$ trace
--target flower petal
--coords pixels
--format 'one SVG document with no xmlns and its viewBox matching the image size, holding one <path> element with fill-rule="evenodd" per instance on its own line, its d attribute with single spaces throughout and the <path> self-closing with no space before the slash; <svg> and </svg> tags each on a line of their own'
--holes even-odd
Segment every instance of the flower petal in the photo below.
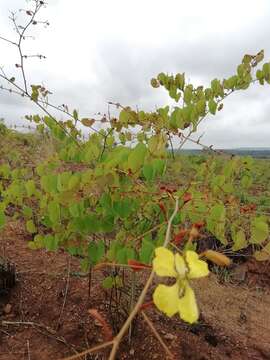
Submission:
<svg viewBox="0 0 270 360">
<path fill-rule="evenodd" d="M 154 303 L 159 310 L 163 312 L 168 316 L 170 317 L 177 313 L 179 310 L 178 301 L 179 303 L 179 287 L 177 283 L 175 285 L 171 286 L 167 286 L 162 284 L 158 285 L 154 292 L 153 297 L 153 299 Z"/>
<path fill-rule="evenodd" d="M 209 275 L 209 271 L 207 263 L 204 261 L 199 259 L 199 257 L 197 253 L 193 251 L 189 250 L 185 252 L 185 258 L 189 267 L 189 269 L 188 278 L 192 279 L 193 278 L 199 278 L 205 276 Z"/>
<path fill-rule="evenodd" d="M 153 261 L 153 268 L 157 275 L 159 276 L 163 276 L 176 277 L 177 275 L 174 264 L 174 254 L 169 250 L 164 247 L 158 247 L 155 251 L 156 256 Z"/>
<path fill-rule="evenodd" d="M 197 321 L 199 317 L 199 312 L 196 301 L 195 295 L 193 290 L 189 285 L 187 282 L 184 295 L 182 298 L 178 299 L 178 308 L 180 316 L 183 320 L 189 323 L 193 323 Z"/>
<path fill-rule="evenodd" d="M 179 275 L 182 277 L 184 277 L 186 273 L 187 271 L 188 273 L 188 269 L 186 265 L 185 261 L 183 257 L 177 253 L 175 255 L 175 267 L 178 274 Z"/>
</svg>

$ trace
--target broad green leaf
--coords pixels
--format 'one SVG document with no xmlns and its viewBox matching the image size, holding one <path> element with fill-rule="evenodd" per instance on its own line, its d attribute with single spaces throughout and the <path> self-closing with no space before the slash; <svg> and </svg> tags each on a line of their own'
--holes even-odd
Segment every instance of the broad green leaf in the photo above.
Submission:
<svg viewBox="0 0 270 360">
<path fill-rule="evenodd" d="M 26 230 L 30 233 L 32 234 L 37 232 L 37 229 L 33 221 L 34 220 L 28 220 L 26 223 Z"/>
<path fill-rule="evenodd" d="M 141 248 L 139 254 L 139 261 L 147 264 L 151 262 L 155 247 L 155 245 L 151 242 L 145 239 L 143 239 Z"/>
<path fill-rule="evenodd" d="M 251 186 L 253 181 L 252 177 L 248 175 L 244 175 L 241 180 L 241 185 L 245 188 L 247 189 L 248 188 Z"/>
<path fill-rule="evenodd" d="M 110 276 L 109 276 L 104 279 L 102 283 L 103 288 L 108 289 L 112 289 L 110 288 L 116 287 L 118 288 L 123 286 L 123 283 L 121 278 L 118 275 L 114 277 Z"/>
<path fill-rule="evenodd" d="M 60 221 L 60 207 L 58 202 L 54 201 L 50 201 L 48 204 L 48 214 L 50 219 L 52 223 L 59 223 Z"/>
<path fill-rule="evenodd" d="M 26 193 L 27 191 L 27 196 L 30 197 L 35 194 L 36 190 L 36 188 L 35 184 L 33 180 L 29 180 L 25 183 Z"/>
<path fill-rule="evenodd" d="M 232 248 L 233 251 L 238 251 L 247 247 L 248 245 L 245 234 L 246 233 L 242 230 L 240 230 L 236 232 L 236 233 L 233 237 L 234 244 Z"/>
<path fill-rule="evenodd" d="M 145 145 L 141 143 L 139 143 L 131 152 L 128 158 L 128 168 L 130 168 L 132 172 L 135 172 L 139 170 L 142 166 L 144 162 L 144 159 L 146 155 L 147 151 L 147 149 Z"/>
<path fill-rule="evenodd" d="M 5 215 L 3 211 L 0 211 L 0 229 L 4 227 L 5 223 Z"/>
<path fill-rule="evenodd" d="M 224 205 L 222 204 L 217 204 L 212 207 L 212 208 L 208 217 L 207 218 L 207 227 L 210 232 L 219 240 L 225 245 L 227 244 L 227 240 L 225 237 L 225 218 L 226 210 Z"/>
<path fill-rule="evenodd" d="M 56 236 L 52 235 L 46 235 L 44 238 L 44 242 L 45 248 L 49 251 L 56 251 L 58 248 L 58 238 Z"/>
<path fill-rule="evenodd" d="M 251 235 L 250 242 L 254 244 L 261 244 L 268 238 L 269 234 L 269 227 L 267 223 L 263 217 L 255 217 L 251 222 Z"/>
<path fill-rule="evenodd" d="M 147 181 L 153 181 L 155 178 L 155 173 L 156 173 L 153 165 L 148 163 L 144 165 L 142 170 L 143 174 L 143 175 Z"/>
<path fill-rule="evenodd" d="M 68 185 L 68 189 L 71 190 L 75 188 L 79 188 L 78 187 L 80 183 L 80 174 L 76 173 L 72 175 L 69 180 Z"/>
<path fill-rule="evenodd" d="M 58 177 L 55 175 L 43 175 L 41 178 L 41 185 L 44 190 L 48 193 L 56 193 L 58 192 L 57 185 L 58 181 Z"/>
<path fill-rule="evenodd" d="M 96 265 L 104 255 L 105 251 L 105 245 L 103 241 L 101 240 L 97 242 L 99 243 L 90 242 L 88 246 L 88 254 L 91 265 Z"/>
<path fill-rule="evenodd" d="M 115 201 L 114 200 L 113 207 L 114 211 L 116 215 L 123 219 L 128 217 L 131 213 L 133 210 L 133 200 L 128 198 L 124 198 L 126 199 Z"/>
<path fill-rule="evenodd" d="M 191 102 L 193 97 L 193 87 L 192 85 L 188 85 L 185 87 L 184 94 L 184 101 L 188 106 Z"/>
<path fill-rule="evenodd" d="M 217 108 L 217 103 L 212 99 L 210 99 L 208 103 L 208 107 L 211 114 L 215 115 Z"/>
</svg>

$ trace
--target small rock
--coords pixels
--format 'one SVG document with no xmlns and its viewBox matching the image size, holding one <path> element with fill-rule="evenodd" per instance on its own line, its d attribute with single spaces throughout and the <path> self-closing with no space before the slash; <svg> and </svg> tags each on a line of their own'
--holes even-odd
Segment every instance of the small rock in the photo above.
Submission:
<svg viewBox="0 0 270 360">
<path fill-rule="evenodd" d="M 164 335 L 164 339 L 169 340 L 173 340 L 177 337 L 175 335 L 168 333 Z"/>
<path fill-rule="evenodd" d="M 99 321 L 95 319 L 94 321 L 94 325 L 97 327 L 103 327 L 103 326 Z"/>
<path fill-rule="evenodd" d="M 5 314 L 10 314 L 12 309 L 12 305 L 10 304 L 6 304 L 3 310 Z"/>
</svg>

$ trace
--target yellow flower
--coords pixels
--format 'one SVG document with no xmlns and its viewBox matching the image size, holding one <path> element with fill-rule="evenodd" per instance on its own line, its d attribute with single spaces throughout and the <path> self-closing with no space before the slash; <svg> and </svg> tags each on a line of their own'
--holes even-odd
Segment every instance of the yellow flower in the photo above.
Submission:
<svg viewBox="0 0 270 360">
<path fill-rule="evenodd" d="M 170 317 L 174 315 L 178 312 L 181 318 L 186 322 L 193 323 L 197 321 L 199 316 L 199 312 L 193 290 L 190 286 L 188 280 L 205 276 L 209 274 L 207 263 L 199 259 L 198 253 L 189 250 L 182 256 L 177 253 L 175 255 L 169 250 L 163 247 L 160 247 L 155 250 L 155 257 L 153 261 L 153 268 L 157 275 L 176 278 L 176 283 L 172 286 L 168 286 L 161 284 L 157 286 L 153 295 L 153 299 L 156 307 Z"/>
</svg>

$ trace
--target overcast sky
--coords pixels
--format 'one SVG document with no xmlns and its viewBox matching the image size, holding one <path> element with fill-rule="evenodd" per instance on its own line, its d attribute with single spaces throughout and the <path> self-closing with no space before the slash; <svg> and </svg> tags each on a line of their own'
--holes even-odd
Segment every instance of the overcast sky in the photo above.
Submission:
<svg viewBox="0 0 270 360">
<path fill-rule="evenodd" d="M 107 100 L 148 110 L 154 110 L 156 106 L 163 106 L 171 102 L 165 90 L 151 88 L 149 80 L 160 72 L 176 73 L 185 72 L 188 79 L 198 85 L 208 85 L 213 78 L 221 78 L 233 75 L 244 54 L 249 53 L 254 54 L 264 48 L 266 60 L 270 59 L 270 0 L 228 0 L 224 1 L 204 0 L 169 0 L 165 1 L 151 0 L 111 0 L 47 0 L 48 6 L 38 17 L 42 20 L 48 20 L 51 24 L 45 30 L 43 26 L 35 27 L 35 41 L 28 39 L 26 43 L 26 50 L 30 53 L 41 53 L 47 56 L 46 60 L 28 60 L 26 68 L 30 84 L 42 83 L 54 93 L 50 100 L 58 105 L 64 103 L 73 108 L 77 108 L 82 116 L 93 116 L 96 112 L 107 112 Z M 197 136 L 205 133 L 202 139 L 205 144 L 217 147 L 270 146 L 270 85 L 263 86 L 252 86 L 249 90 L 233 95 L 224 102 L 224 110 L 214 117 L 210 116 L 200 125 Z M 1 91 L 0 96 L 0 117 L 4 117 L 8 123 L 19 123 L 23 115 L 36 113 L 36 109 L 25 100 Z M 31 1 L 27 3 L 23 0 L 0 0 L 0 36 L 13 37 L 12 25 L 8 19 L 9 11 L 29 7 Z M 10 45 L 0 41 L 0 63 L 8 74 L 19 79 L 19 72 L 14 65 L 18 60 L 15 50 Z"/>
</svg>

